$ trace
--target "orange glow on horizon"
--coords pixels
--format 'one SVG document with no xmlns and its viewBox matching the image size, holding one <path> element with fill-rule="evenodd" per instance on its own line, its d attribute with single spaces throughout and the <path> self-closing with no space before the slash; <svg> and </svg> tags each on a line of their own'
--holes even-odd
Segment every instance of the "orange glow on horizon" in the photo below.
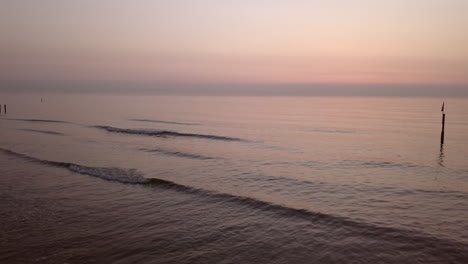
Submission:
<svg viewBox="0 0 468 264">
<path fill-rule="evenodd" d="M 110 10 L 107 1 L 88 1 L 84 4 L 54 0 L 45 0 L 27 4 L 16 1 L 8 2 L 0 11 L 4 22 L 0 26 L 0 80 L 127 80 L 180 82 L 285 83 L 409 83 L 432 84 L 437 83 L 468 84 L 468 34 L 464 34 L 468 20 L 468 1 L 452 0 L 377 1 L 365 0 L 297 1 L 293 2 L 252 0 L 248 2 L 235 2 L 220 0 L 201 0 L 196 3 L 178 0 L 170 1 L 117 1 Z"/>
</svg>

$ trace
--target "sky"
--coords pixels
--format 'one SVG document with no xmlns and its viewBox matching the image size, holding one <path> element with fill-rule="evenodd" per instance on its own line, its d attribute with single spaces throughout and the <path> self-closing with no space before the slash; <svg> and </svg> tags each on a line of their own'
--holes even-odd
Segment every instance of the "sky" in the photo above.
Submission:
<svg viewBox="0 0 468 264">
<path fill-rule="evenodd" d="M 468 0 L 282 0 L 79 0 L 0 0 L 0 81 L 32 81 L 39 80 L 66 81 L 108 81 L 121 82 L 138 81 L 148 83 L 219 84 L 233 85 L 242 84 L 295 85 L 314 84 L 374 84 L 455 85 L 468 86 Z"/>
</svg>

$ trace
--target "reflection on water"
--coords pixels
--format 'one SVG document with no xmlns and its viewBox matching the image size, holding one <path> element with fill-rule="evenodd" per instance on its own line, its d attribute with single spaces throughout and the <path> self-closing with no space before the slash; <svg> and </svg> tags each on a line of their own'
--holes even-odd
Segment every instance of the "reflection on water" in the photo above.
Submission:
<svg viewBox="0 0 468 264">
<path fill-rule="evenodd" d="M 439 166 L 444 167 L 445 167 L 444 164 L 444 157 L 445 159 L 444 152 L 444 144 L 440 144 L 440 149 L 438 162 Z"/>
</svg>

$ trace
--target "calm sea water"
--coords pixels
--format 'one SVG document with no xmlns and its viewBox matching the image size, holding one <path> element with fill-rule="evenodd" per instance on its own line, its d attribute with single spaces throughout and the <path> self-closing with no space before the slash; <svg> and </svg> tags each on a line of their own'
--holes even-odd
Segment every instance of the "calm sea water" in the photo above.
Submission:
<svg viewBox="0 0 468 264">
<path fill-rule="evenodd" d="M 445 99 L 447 117 L 445 145 L 440 145 L 441 99 L 428 98 L 314 97 L 215 97 L 84 95 L 8 95 L 0 96 L 1 103 L 8 103 L 8 114 L 0 116 L 0 211 L 1 215 L 0 262 L 11 263 L 284 263 L 468 263 L 468 99 Z"/>
</svg>

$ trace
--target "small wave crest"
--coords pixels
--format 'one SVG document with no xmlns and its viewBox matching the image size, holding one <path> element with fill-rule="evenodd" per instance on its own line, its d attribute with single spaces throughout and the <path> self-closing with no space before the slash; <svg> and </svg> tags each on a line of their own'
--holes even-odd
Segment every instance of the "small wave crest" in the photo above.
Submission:
<svg viewBox="0 0 468 264">
<path fill-rule="evenodd" d="M 114 133 L 118 133 L 136 135 L 140 135 L 158 137 L 183 137 L 196 138 L 212 140 L 233 141 L 247 141 L 242 139 L 222 136 L 213 135 L 199 134 L 185 133 L 181 133 L 173 131 L 162 130 L 146 129 L 131 129 L 119 128 L 108 126 L 95 126 L 93 127 L 110 132 Z"/>
<path fill-rule="evenodd" d="M 160 149 L 153 149 L 141 148 L 138 150 L 153 153 L 158 153 L 169 156 L 173 156 L 177 157 L 193 159 L 201 160 L 205 160 L 220 159 L 213 157 L 205 156 L 197 154 L 188 153 L 176 151 L 171 151 Z"/>
<path fill-rule="evenodd" d="M 306 130 L 304 131 L 315 133 L 330 133 L 347 134 L 351 134 L 356 133 L 355 131 L 345 130 L 327 129 L 309 129 L 311 130 Z"/>
<path fill-rule="evenodd" d="M 155 123 L 170 124 L 180 125 L 197 126 L 201 124 L 195 123 L 187 123 L 183 122 L 167 121 L 159 120 L 141 119 L 129 119 L 130 121 L 143 122 Z"/>
<path fill-rule="evenodd" d="M 58 120 L 54 120 L 38 119 L 21 119 L 9 118 L 8 120 L 20 121 L 29 122 L 34 122 L 51 123 L 69 123 L 69 122 Z"/>
<path fill-rule="evenodd" d="M 17 130 L 23 131 L 39 133 L 45 134 L 56 135 L 64 136 L 64 134 L 62 133 L 51 131 L 42 130 L 30 129 L 19 129 Z"/>
<path fill-rule="evenodd" d="M 343 160 L 337 164 L 337 166 L 346 168 L 351 167 L 372 168 L 411 168 L 422 167 L 415 164 L 409 163 L 401 163 L 389 161 L 384 161 L 370 160 L 364 161 L 366 160 Z"/>
<path fill-rule="evenodd" d="M 374 160 L 343 160 L 326 162 L 314 160 L 309 160 L 307 161 L 270 161 L 262 163 L 260 165 L 271 166 L 277 166 L 288 167 L 293 166 L 311 168 L 324 170 L 329 169 L 356 169 L 354 168 L 363 169 L 407 169 L 418 168 L 420 169 L 428 166 L 421 165 L 405 162 L 380 161 Z"/>
</svg>

